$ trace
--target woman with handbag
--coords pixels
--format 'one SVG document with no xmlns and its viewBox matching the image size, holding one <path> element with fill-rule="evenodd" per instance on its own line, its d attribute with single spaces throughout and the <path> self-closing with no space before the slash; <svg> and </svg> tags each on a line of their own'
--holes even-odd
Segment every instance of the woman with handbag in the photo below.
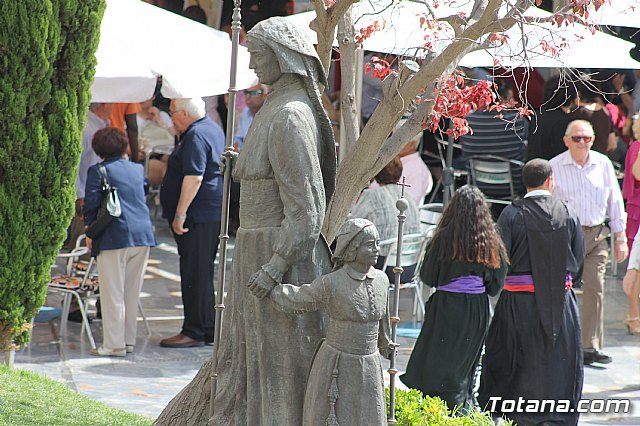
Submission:
<svg viewBox="0 0 640 426">
<path fill-rule="evenodd" d="M 92 145 L 94 152 L 104 160 L 88 169 L 85 195 L 84 214 L 85 224 L 90 224 L 86 232 L 94 237 L 91 243 L 92 256 L 96 257 L 100 279 L 100 291 L 103 327 L 103 345 L 91 351 L 92 356 L 124 356 L 133 350 L 136 340 L 138 299 L 151 246 L 156 244 L 144 192 L 144 175 L 143 166 L 124 159 L 128 143 L 123 131 L 113 128 L 103 128 L 93 136 Z M 111 218 L 104 227 L 104 214 L 110 214 Z M 96 229 L 97 222 L 103 222 L 104 229 Z M 105 196 L 110 198 L 108 203 L 102 203 Z M 106 212 L 107 204 L 111 204 Z"/>
</svg>

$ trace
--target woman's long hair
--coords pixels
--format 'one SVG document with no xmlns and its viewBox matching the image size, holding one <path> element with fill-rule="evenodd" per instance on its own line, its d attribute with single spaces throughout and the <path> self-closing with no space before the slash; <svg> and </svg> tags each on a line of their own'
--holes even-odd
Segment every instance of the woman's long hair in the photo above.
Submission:
<svg viewBox="0 0 640 426">
<path fill-rule="evenodd" d="M 436 246 L 438 242 L 440 247 L 437 260 L 449 262 L 455 261 L 480 264 L 492 269 L 498 269 L 501 263 L 500 252 L 507 259 L 504 245 L 491 216 L 490 210 L 481 191 L 474 186 L 466 185 L 456 191 L 445 209 L 434 234 L 432 247 Z"/>
</svg>

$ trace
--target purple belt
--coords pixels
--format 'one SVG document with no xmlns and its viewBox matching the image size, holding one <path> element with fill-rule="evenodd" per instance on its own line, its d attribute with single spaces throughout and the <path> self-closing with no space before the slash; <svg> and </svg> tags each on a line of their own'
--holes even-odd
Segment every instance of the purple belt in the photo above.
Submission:
<svg viewBox="0 0 640 426">
<path fill-rule="evenodd" d="M 533 283 L 533 279 L 532 275 L 522 275 L 510 276 L 512 275 L 505 277 L 504 288 L 506 291 L 515 292 L 526 292 L 531 293 L 535 292 L 535 287 Z"/>
<path fill-rule="evenodd" d="M 504 289 L 508 291 L 515 292 L 534 292 L 535 288 L 532 275 L 521 275 L 511 276 L 511 275 L 506 277 L 504 285 Z M 565 280 L 565 290 L 569 290 L 572 286 L 572 277 L 571 273 L 567 273 Z"/>
<path fill-rule="evenodd" d="M 437 290 L 450 292 L 472 294 L 484 294 L 486 290 L 484 284 L 482 277 L 478 276 L 470 275 L 472 276 L 462 276 L 451 280 L 448 284 L 437 287 Z"/>
</svg>

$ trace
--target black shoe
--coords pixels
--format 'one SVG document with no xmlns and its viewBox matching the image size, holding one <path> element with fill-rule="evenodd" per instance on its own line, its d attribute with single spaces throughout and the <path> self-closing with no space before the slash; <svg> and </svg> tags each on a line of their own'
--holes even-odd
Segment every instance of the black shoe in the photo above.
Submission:
<svg viewBox="0 0 640 426">
<path fill-rule="evenodd" d="M 584 365 L 589 365 L 595 362 L 595 363 L 608 364 L 612 362 L 612 357 L 602 352 L 595 350 L 589 351 L 584 351 L 583 355 L 584 357 Z"/>
<path fill-rule="evenodd" d="M 83 323 L 82 315 L 80 310 L 75 310 L 77 311 L 73 311 L 68 314 L 68 321 L 79 323 Z M 90 324 L 92 323 L 92 319 L 88 316 L 87 319 Z"/>
</svg>

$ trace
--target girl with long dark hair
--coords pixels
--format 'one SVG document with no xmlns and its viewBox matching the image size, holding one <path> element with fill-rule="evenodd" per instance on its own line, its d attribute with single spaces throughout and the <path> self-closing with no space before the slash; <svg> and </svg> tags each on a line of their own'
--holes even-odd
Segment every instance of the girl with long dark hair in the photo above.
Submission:
<svg viewBox="0 0 640 426">
<path fill-rule="evenodd" d="M 400 378 L 407 386 L 422 391 L 425 395 L 442 398 L 451 410 L 456 409 L 463 413 L 473 408 L 473 379 L 489 326 L 490 316 L 488 295 L 495 296 L 503 286 L 508 264 L 505 249 L 491 216 L 489 208 L 481 191 L 473 186 L 466 185 L 458 189 L 445 209 L 426 254 L 419 276 L 424 283 L 437 289 L 427 302 L 424 323 L 404 374 Z"/>
</svg>

